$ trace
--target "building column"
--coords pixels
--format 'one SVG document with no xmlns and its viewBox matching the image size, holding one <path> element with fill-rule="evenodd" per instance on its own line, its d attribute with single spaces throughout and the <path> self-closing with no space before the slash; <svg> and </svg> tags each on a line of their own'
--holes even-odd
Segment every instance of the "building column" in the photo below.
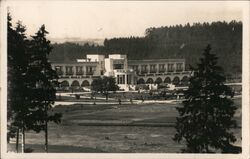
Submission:
<svg viewBox="0 0 250 159">
<path fill-rule="evenodd" d="M 159 64 L 156 64 L 156 73 L 159 73 Z"/>
<path fill-rule="evenodd" d="M 73 66 L 72 70 L 73 72 L 73 77 L 75 75 L 76 77 L 76 67 L 78 66 Z"/>
<path fill-rule="evenodd" d="M 116 83 L 119 84 L 119 75 L 116 75 L 115 77 L 116 79 Z"/>
<path fill-rule="evenodd" d="M 176 63 L 173 64 L 174 71 L 172 72 L 176 72 Z"/>
<path fill-rule="evenodd" d="M 142 66 L 140 65 L 138 65 L 138 71 L 140 75 L 141 73 Z"/>
<path fill-rule="evenodd" d="M 62 66 L 63 75 L 66 75 L 66 66 L 64 66 L 66 65 Z"/>
<path fill-rule="evenodd" d="M 134 76 L 135 75 L 131 74 L 131 85 L 134 85 Z"/>
<path fill-rule="evenodd" d="M 165 66 L 165 72 L 168 72 L 168 63 L 166 63 Z"/>
<path fill-rule="evenodd" d="M 85 74 L 87 73 L 86 66 L 83 66 L 82 71 L 83 69 L 83 75 L 87 75 Z"/>
<path fill-rule="evenodd" d="M 125 74 L 125 78 L 124 81 L 125 79 L 124 83 L 127 87 L 127 74 Z"/>
</svg>

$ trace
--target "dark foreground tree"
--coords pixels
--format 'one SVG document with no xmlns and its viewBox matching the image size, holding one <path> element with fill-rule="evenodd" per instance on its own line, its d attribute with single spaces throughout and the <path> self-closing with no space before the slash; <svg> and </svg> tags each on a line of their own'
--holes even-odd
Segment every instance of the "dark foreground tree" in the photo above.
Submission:
<svg viewBox="0 0 250 159">
<path fill-rule="evenodd" d="M 25 78 L 28 65 L 27 54 L 27 39 L 25 33 L 26 29 L 19 21 L 16 26 L 17 27 L 13 27 L 11 21 L 11 17 L 8 13 L 7 33 L 8 41 L 7 49 L 8 65 L 8 98 L 7 109 L 8 127 L 7 140 L 16 137 L 16 150 L 18 153 L 19 137 L 19 132 L 21 129 L 22 135 L 23 151 L 25 148 L 25 142 L 24 134 L 26 127 L 26 121 L 29 120 L 27 116 L 29 107 L 29 103 L 26 99 L 27 99 L 27 91 L 26 78 Z"/>
<path fill-rule="evenodd" d="M 233 95 L 233 91 L 228 86 L 224 85 L 225 79 L 221 67 L 217 66 L 217 58 L 214 54 L 210 53 L 211 48 L 209 44 L 203 53 L 204 57 L 200 59 L 200 63 L 197 64 L 197 68 L 192 68 L 194 73 L 190 80 L 189 88 L 185 93 L 185 99 L 183 102 L 183 107 L 177 107 L 180 117 L 177 117 L 176 128 L 177 132 L 175 135 L 174 140 L 178 142 L 183 141 L 186 145 L 186 149 L 183 149 L 183 152 L 194 153 L 211 153 L 215 152 L 230 153 L 239 153 L 241 149 L 232 145 L 236 140 L 235 136 L 230 130 L 234 127 L 236 127 L 236 122 L 233 118 L 236 109 L 237 109 L 232 100 Z"/>
<path fill-rule="evenodd" d="M 48 121 L 52 121 L 56 123 L 59 123 L 62 115 L 58 113 L 52 113 L 51 109 L 53 104 L 56 99 L 56 91 L 54 87 L 53 88 L 53 83 L 56 83 L 58 78 L 56 71 L 52 69 L 51 65 L 48 60 L 48 56 L 52 49 L 51 44 L 50 46 L 50 41 L 45 38 L 48 33 L 45 29 L 45 27 L 43 24 L 36 34 L 32 38 L 30 42 L 29 54 L 30 56 L 29 62 L 29 66 L 27 72 L 27 79 L 29 79 L 29 96 L 32 103 L 30 107 L 31 107 L 30 112 L 31 123 L 28 123 L 28 128 L 37 131 L 35 132 L 45 131 L 45 151 L 48 152 Z"/>
<path fill-rule="evenodd" d="M 98 78 L 93 80 L 92 85 L 92 90 L 97 91 L 95 92 L 99 92 L 105 95 L 106 96 L 106 100 L 108 100 L 108 96 L 110 91 L 114 91 L 113 92 L 118 90 L 119 88 L 117 84 L 116 83 L 115 78 L 111 77 L 109 77 L 103 76 L 105 77 Z"/>
<path fill-rule="evenodd" d="M 57 77 L 56 72 L 52 69 L 47 57 L 52 48 L 49 41 L 45 38 L 47 33 L 44 26 L 33 36 L 31 40 L 28 40 L 25 35 L 25 28 L 19 21 L 15 27 L 13 27 L 11 21 L 11 17 L 8 13 L 8 44 L 7 48 L 8 58 L 8 100 L 7 105 L 8 129 L 7 140 L 16 137 L 17 141 L 16 144 L 17 153 L 18 151 L 19 132 L 21 129 L 22 137 L 23 150 L 25 150 L 25 131 L 32 130 L 37 131 L 35 132 L 45 131 L 45 149 L 48 150 L 48 133 L 47 124 L 49 121 L 60 122 L 61 114 L 53 113 L 50 110 L 55 98 L 55 90 L 53 87 L 52 82 L 57 82 Z"/>
</svg>

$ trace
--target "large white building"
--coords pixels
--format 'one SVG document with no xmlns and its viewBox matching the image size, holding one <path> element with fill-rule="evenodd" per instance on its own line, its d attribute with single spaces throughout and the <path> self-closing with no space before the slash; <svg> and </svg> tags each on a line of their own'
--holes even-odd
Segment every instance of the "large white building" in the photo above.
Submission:
<svg viewBox="0 0 250 159">
<path fill-rule="evenodd" d="M 137 79 L 135 71 L 132 71 L 134 70 L 128 68 L 128 63 L 127 56 L 125 55 L 117 54 L 113 54 L 106 58 L 105 59 L 105 71 L 104 75 L 107 76 L 112 76 L 116 78 L 116 81 L 121 90 L 127 90 L 134 89 L 134 88 L 137 83 Z"/>
<path fill-rule="evenodd" d="M 93 79 L 102 76 L 110 76 L 115 77 L 117 83 L 121 90 L 133 90 L 137 84 L 142 84 L 155 85 L 163 83 L 169 84 L 171 83 L 175 85 L 187 84 L 188 78 L 191 73 L 185 70 L 185 59 L 169 59 L 135 60 L 128 60 L 126 55 L 118 54 L 111 54 L 106 59 L 104 55 L 95 55 L 91 54 L 86 56 L 86 59 L 78 59 L 74 62 L 52 63 L 52 68 L 56 70 L 59 76 L 59 82 L 62 84 L 59 86 L 68 88 L 69 87 L 77 88 L 84 87 L 90 87 Z"/>
</svg>

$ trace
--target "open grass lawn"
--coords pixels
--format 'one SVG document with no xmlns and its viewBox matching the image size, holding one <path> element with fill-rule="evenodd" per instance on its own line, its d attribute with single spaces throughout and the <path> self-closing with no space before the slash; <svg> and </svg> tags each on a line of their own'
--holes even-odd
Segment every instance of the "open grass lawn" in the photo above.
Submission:
<svg viewBox="0 0 250 159">
<path fill-rule="evenodd" d="M 79 105 L 61 106 L 55 107 L 54 111 L 63 113 L 62 123 L 59 126 L 52 123 L 49 124 L 49 152 L 96 152 L 120 153 L 135 152 L 141 153 L 145 152 L 160 153 L 178 153 L 184 146 L 184 144 L 179 144 L 173 141 L 172 139 L 175 133 L 174 123 L 178 114 L 175 108 L 181 104 L 155 104 L 121 105 Z M 34 152 L 43 152 L 44 137 L 44 133 L 40 133 L 28 132 L 26 135 L 26 139 L 27 147 L 34 149 Z M 241 99 L 236 99 L 235 103 L 239 108 L 236 113 L 235 117 L 239 124 L 241 123 Z M 238 140 L 235 145 L 241 145 L 241 127 L 233 130 Z M 14 144 L 10 144 L 9 147 L 10 150 L 14 148 Z"/>
</svg>

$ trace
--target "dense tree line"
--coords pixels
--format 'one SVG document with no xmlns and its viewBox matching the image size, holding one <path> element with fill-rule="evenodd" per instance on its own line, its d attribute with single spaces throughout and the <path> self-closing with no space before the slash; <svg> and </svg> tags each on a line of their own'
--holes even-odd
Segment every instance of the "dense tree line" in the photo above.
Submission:
<svg viewBox="0 0 250 159">
<path fill-rule="evenodd" d="M 168 58 L 185 58 L 188 65 L 191 64 L 192 65 L 198 62 L 199 58 L 201 57 L 201 53 L 203 49 L 207 44 L 211 44 L 213 48 L 212 53 L 215 53 L 219 58 L 218 65 L 224 66 L 225 72 L 241 72 L 242 42 L 242 22 L 231 21 L 230 23 L 223 22 L 203 23 L 194 23 L 191 27 L 188 23 L 184 26 L 180 25 L 167 27 L 155 28 L 150 28 L 146 30 L 146 38 L 150 39 L 152 45 L 152 52 L 155 52 L 146 57 L 153 58 L 157 58 L 161 57 Z"/>
<path fill-rule="evenodd" d="M 75 60 L 77 58 L 82 58 L 89 53 L 96 53 L 103 54 L 116 53 L 127 54 L 129 59 L 142 59 L 177 58 L 185 58 L 186 60 L 187 66 L 195 64 L 200 58 L 202 50 L 207 44 L 211 44 L 213 51 L 219 58 L 219 65 L 223 66 L 227 73 L 237 73 L 241 72 L 242 44 L 242 22 L 230 21 L 232 22 L 194 23 L 193 25 L 187 24 L 183 26 L 182 25 L 168 26 L 156 28 L 148 28 L 145 32 L 145 37 L 134 37 L 120 38 L 104 39 L 104 46 L 97 46 L 85 44 L 84 46 L 72 43 L 54 44 L 54 49 L 49 57 L 53 61 Z"/>
<path fill-rule="evenodd" d="M 74 43 L 66 42 L 65 43 L 59 44 L 56 43 L 52 45 L 53 47 L 52 53 L 49 56 L 50 60 L 53 61 L 74 61 L 78 58 L 85 58 L 86 54 L 91 54 L 91 53 L 95 54 L 97 53 L 101 54 L 105 54 L 105 51 L 103 46 L 101 46 L 91 45 L 87 43 L 83 45 L 78 44 Z"/>
</svg>

